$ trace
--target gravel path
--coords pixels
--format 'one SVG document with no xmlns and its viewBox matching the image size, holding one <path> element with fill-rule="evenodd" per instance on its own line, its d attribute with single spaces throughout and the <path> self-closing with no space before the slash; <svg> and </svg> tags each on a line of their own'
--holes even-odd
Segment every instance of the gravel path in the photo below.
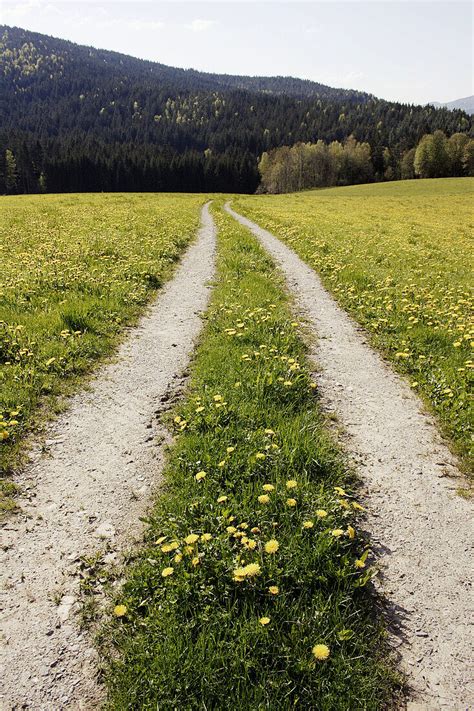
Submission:
<svg viewBox="0 0 474 711">
<path fill-rule="evenodd" d="M 471 503 L 455 494 L 460 482 L 455 460 L 441 439 L 433 421 L 407 383 L 392 371 L 367 343 L 363 330 L 354 323 L 322 286 L 318 276 L 296 254 L 268 232 L 228 208 L 230 214 L 253 232 L 283 270 L 288 286 L 295 296 L 297 307 L 305 316 L 319 338 L 311 356 L 321 369 L 317 377 L 324 405 L 336 412 L 345 432 L 345 445 L 358 464 L 365 491 L 368 510 L 367 525 L 383 571 L 382 589 L 388 598 L 393 618 L 391 641 L 401 655 L 401 664 L 413 689 L 407 708 L 418 711 L 464 711 L 474 708 L 474 687 L 472 683 L 473 618 L 471 593 L 473 525 Z"/>
<path fill-rule="evenodd" d="M 209 292 L 208 281 L 213 275 L 215 230 L 206 205 L 202 213 L 202 224 L 197 241 L 189 248 L 172 280 L 161 290 L 155 303 L 120 349 L 117 362 L 101 368 L 89 391 L 72 398 L 69 409 L 52 426 L 46 454 L 38 455 L 18 480 L 25 492 L 20 502 L 22 512 L 9 520 L 2 532 L 0 607 L 1 613 L 0 708 L 58 711 L 65 709 L 92 709 L 100 705 L 104 693 L 97 681 L 96 653 L 86 634 L 80 632 L 75 616 L 79 586 L 79 556 L 109 547 L 111 561 L 116 551 L 128 547 L 140 531 L 139 516 L 145 512 L 152 488 L 157 485 L 162 448 L 154 440 L 156 425 L 155 413 L 172 382 L 185 368 L 201 325 L 200 313 L 206 306 Z"/>
</svg>

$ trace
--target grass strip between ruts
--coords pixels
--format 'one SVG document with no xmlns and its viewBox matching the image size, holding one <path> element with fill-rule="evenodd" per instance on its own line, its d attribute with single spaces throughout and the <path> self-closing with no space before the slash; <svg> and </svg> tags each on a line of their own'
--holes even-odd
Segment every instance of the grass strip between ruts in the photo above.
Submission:
<svg viewBox="0 0 474 711">
<path fill-rule="evenodd" d="M 204 333 L 194 361 L 188 396 L 172 415 L 177 434 L 165 473 L 165 483 L 151 516 L 144 546 L 132 564 L 104 634 L 115 652 L 107 673 L 110 709 L 317 709 L 323 711 L 382 708 L 393 687 L 393 674 L 382 659 L 384 647 L 381 626 L 374 618 L 373 600 L 366 585 L 370 575 L 366 545 L 357 532 L 358 504 L 344 488 L 351 483 L 345 464 L 325 428 L 305 357 L 305 347 L 292 316 L 282 281 L 272 262 L 247 231 L 214 207 L 219 234 L 218 273 Z"/>
</svg>

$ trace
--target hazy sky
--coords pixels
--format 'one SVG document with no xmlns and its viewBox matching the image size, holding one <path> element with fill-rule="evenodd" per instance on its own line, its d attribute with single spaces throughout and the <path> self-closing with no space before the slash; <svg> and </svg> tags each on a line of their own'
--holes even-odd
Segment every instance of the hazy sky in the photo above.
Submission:
<svg viewBox="0 0 474 711">
<path fill-rule="evenodd" d="M 419 103 L 432 100 L 447 101 L 473 94 L 473 71 L 472 5 L 468 2 L 412 1 L 335 2 L 248 1 L 180 2 L 113 0 L 0 0 L 0 23 L 14 25 L 93 46 L 113 50 L 179 67 L 191 67 L 212 72 L 272 75 L 290 75 L 311 79 L 334 86 L 362 89 L 384 98 Z"/>
</svg>

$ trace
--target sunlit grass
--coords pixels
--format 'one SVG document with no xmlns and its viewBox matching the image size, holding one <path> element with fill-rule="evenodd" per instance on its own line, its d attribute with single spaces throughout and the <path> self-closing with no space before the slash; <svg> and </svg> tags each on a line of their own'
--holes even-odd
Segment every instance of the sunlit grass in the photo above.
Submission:
<svg viewBox="0 0 474 711">
<path fill-rule="evenodd" d="M 219 231 L 218 279 L 193 367 L 189 393 L 169 419 L 177 435 L 165 473 L 165 485 L 151 514 L 145 547 L 133 564 L 103 635 L 114 648 L 107 676 L 111 709 L 287 709 L 300 708 L 327 711 L 381 708 L 391 689 L 391 674 L 382 658 L 384 646 L 366 585 L 371 572 L 368 548 L 357 528 L 359 505 L 351 492 L 351 478 L 342 459 L 326 431 L 308 369 L 304 347 L 278 272 L 250 234 L 230 218 L 215 210 Z"/>
</svg>

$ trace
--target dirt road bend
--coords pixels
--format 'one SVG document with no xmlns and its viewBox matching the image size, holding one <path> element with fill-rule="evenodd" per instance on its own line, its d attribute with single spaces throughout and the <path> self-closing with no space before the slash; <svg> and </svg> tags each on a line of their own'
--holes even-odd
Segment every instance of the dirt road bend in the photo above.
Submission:
<svg viewBox="0 0 474 711">
<path fill-rule="evenodd" d="M 154 440 L 154 414 L 173 379 L 185 369 L 201 326 L 200 314 L 207 304 L 214 267 L 215 230 L 207 205 L 203 209 L 198 237 L 185 254 L 172 279 L 159 293 L 157 299 L 120 349 L 117 360 L 99 370 L 90 390 L 72 398 L 69 409 L 51 426 L 46 453 L 30 463 L 19 479 L 24 494 L 20 501 L 22 513 L 10 518 L 2 532 L 0 563 L 2 581 L 0 590 L 1 628 L 0 709 L 28 709 L 36 711 L 90 710 L 100 705 L 103 693 L 96 680 L 96 655 L 87 635 L 79 630 L 76 614 L 79 584 L 78 569 L 80 556 L 109 547 L 111 556 L 122 548 L 127 548 L 140 531 L 139 518 L 146 510 L 152 488 L 158 484 L 162 448 Z"/>
<path fill-rule="evenodd" d="M 367 525 L 383 571 L 383 590 L 389 600 L 395 620 L 391 641 L 401 655 L 401 664 L 413 688 L 413 697 L 407 706 L 414 711 L 464 711 L 474 708 L 474 687 L 472 682 L 473 602 L 471 591 L 473 526 L 472 503 L 455 494 L 460 482 L 455 460 L 441 439 L 432 418 L 424 412 L 422 404 L 405 381 L 392 371 L 367 343 L 364 333 L 338 305 L 323 287 L 316 273 L 278 239 L 227 206 L 228 212 L 255 235 L 281 267 L 298 308 L 312 326 L 318 339 L 311 354 L 320 372 L 316 375 L 325 407 L 336 413 L 345 431 L 346 447 L 357 463 L 365 489 L 368 512 Z"/>
</svg>

